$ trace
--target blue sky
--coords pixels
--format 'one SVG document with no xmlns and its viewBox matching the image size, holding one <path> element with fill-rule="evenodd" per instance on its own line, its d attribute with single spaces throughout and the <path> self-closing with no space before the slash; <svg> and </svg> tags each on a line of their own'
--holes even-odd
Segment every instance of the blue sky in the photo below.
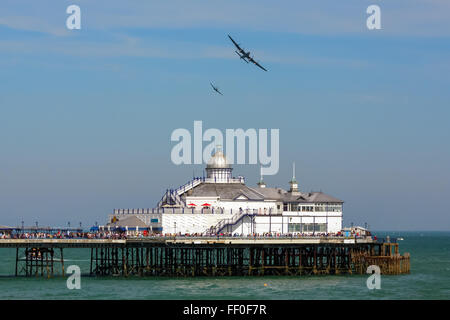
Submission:
<svg viewBox="0 0 450 320">
<path fill-rule="evenodd" d="M 203 166 L 175 166 L 170 161 L 170 133 L 177 128 L 193 129 L 193 120 L 202 120 L 204 128 L 280 128 L 280 172 L 264 179 L 271 186 L 288 187 L 292 162 L 296 161 L 298 182 L 302 191 L 320 190 L 345 200 L 344 222 L 367 223 L 374 229 L 393 230 L 449 230 L 450 216 L 446 198 L 450 194 L 449 105 L 450 2 L 442 0 L 372 1 L 255 1 L 3 1 L 0 6 L 0 224 L 19 225 L 23 218 L 25 224 L 68 225 L 102 223 L 113 208 L 153 207 L 167 188 L 180 185 L 190 178 L 194 169 L 200 175 Z M 268 69 L 267 73 L 238 60 L 227 34 L 231 34 Z M 369 31 L 366 27 L 366 7 L 371 4 L 380 4 L 383 30 Z M 80 5 L 83 29 L 70 31 L 65 28 L 66 8 L 71 4 Z M 257 182 L 259 170 L 257 166 L 235 166 L 234 173 L 246 176 L 249 186 Z M 214 95 L 209 86 L 210 80 L 219 85 L 225 96 Z"/>
</svg>

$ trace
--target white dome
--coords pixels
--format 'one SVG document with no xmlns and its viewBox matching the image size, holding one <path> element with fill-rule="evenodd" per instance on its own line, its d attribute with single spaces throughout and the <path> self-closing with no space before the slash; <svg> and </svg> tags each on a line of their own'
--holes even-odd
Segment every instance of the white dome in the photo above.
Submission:
<svg viewBox="0 0 450 320">
<path fill-rule="evenodd" d="M 228 168 L 232 167 L 228 164 L 226 157 L 223 152 L 220 149 L 215 152 L 215 154 L 210 158 L 209 162 L 208 160 L 207 168 Z"/>
</svg>

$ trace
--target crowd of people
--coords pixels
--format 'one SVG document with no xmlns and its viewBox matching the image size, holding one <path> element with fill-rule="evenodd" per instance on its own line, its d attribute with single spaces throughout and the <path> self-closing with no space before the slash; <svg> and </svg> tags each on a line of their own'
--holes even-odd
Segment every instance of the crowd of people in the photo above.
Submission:
<svg viewBox="0 0 450 320">
<path fill-rule="evenodd" d="M 244 234 L 236 233 L 187 233 L 183 234 L 179 233 L 175 234 L 171 233 L 151 233 L 147 231 L 135 231 L 131 232 L 115 231 L 77 232 L 64 232 L 60 231 L 54 232 L 19 232 L 10 233 L 0 232 L 0 239 L 117 239 L 158 237 L 159 238 L 172 238 L 177 237 L 181 238 L 188 237 L 196 238 L 201 237 L 210 237 L 255 238 L 306 238 L 317 237 L 321 238 L 338 237 L 344 237 L 344 234 L 340 232 L 336 233 L 275 233 L 277 232 Z M 353 238 L 360 238 L 361 236 L 355 233 L 349 236 Z"/>
<path fill-rule="evenodd" d="M 62 232 L 26 232 L 0 233 L 0 239 L 126 239 L 127 237 L 126 233 L 110 231 L 98 232 Z"/>
<path fill-rule="evenodd" d="M 301 233 L 297 232 L 293 233 L 281 233 L 277 232 L 257 233 L 246 234 L 238 233 L 225 232 L 226 233 L 196 233 L 188 234 L 190 233 L 182 234 L 181 233 L 173 234 L 167 233 L 163 236 L 170 237 L 224 237 L 249 238 L 291 238 L 314 237 L 344 237 L 344 234 L 340 232 L 336 233 L 326 233 L 322 232 L 310 233 Z M 360 237 L 360 234 L 352 234 L 351 237 Z"/>
</svg>

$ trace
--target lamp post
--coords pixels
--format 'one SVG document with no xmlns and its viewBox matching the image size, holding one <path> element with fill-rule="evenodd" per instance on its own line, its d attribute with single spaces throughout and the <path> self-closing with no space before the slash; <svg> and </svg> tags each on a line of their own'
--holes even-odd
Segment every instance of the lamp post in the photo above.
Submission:
<svg viewBox="0 0 450 320">
<path fill-rule="evenodd" d="M 24 232 L 24 222 L 22 219 L 21 223 L 22 227 L 22 235 Z"/>
</svg>

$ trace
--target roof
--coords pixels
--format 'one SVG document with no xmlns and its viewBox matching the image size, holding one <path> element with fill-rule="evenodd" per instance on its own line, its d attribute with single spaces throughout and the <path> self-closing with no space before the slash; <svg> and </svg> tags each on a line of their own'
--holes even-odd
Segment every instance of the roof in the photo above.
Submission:
<svg viewBox="0 0 450 320">
<path fill-rule="evenodd" d="M 250 188 L 253 190 L 263 195 L 266 200 L 270 200 L 283 201 L 283 199 L 287 191 L 284 190 L 280 188 L 270 188 L 267 187 L 263 188 Z"/>
<path fill-rule="evenodd" d="M 294 202 L 317 203 L 343 203 L 344 201 L 326 194 L 322 192 L 314 192 L 302 193 L 304 192 L 293 193 L 287 192 L 284 196 L 283 201 L 286 202 Z"/>
<path fill-rule="evenodd" d="M 326 194 L 322 192 L 313 192 L 309 193 L 309 198 L 308 198 L 310 202 L 332 202 L 343 203 L 344 201 Z"/>
<path fill-rule="evenodd" d="M 110 223 L 106 226 L 113 227 L 123 227 L 136 228 L 134 227 L 142 228 L 146 228 L 150 227 L 146 224 L 140 219 L 133 215 L 132 216 L 119 220 L 113 223 Z"/>
<path fill-rule="evenodd" d="M 253 200 L 262 201 L 265 199 L 264 195 L 245 185 L 240 183 L 202 183 L 195 187 L 192 192 L 189 196 L 194 197 L 220 197 L 221 200 L 235 200 L 240 197 L 243 196 L 249 200 Z"/>
<path fill-rule="evenodd" d="M 207 164 L 207 169 L 216 168 L 231 168 L 231 166 L 228 162 L 225 155 L 224 154 L 221 149 L 222 148 L 218 146 L 217 150 L 214 155 L 210 158 Z"/>
<path fill-rule="evenodd" d="M 0 225 L 0 230 L 12 230 L 16 228 L 12 227 Z"/>
<path fill-rule="evenodd" d="M 280 188 L 256 188 L 248 187 L 244 184 L 230 183 L 202 183 L 193 189 L 192 190 L 191 197 L 218 197 L 222 200 L 240 200 L 239 198 L 245 197 L 245 200 L 256 201 L 272 201 L 295 202 L 316 203 L 320 202 L 329 203 L 343 203 L 343 201 L 339 199 L 326 194 L 322 192 L 311 192 L 307 193 L 299 192 L 292 193 Z"/>
</svg>

